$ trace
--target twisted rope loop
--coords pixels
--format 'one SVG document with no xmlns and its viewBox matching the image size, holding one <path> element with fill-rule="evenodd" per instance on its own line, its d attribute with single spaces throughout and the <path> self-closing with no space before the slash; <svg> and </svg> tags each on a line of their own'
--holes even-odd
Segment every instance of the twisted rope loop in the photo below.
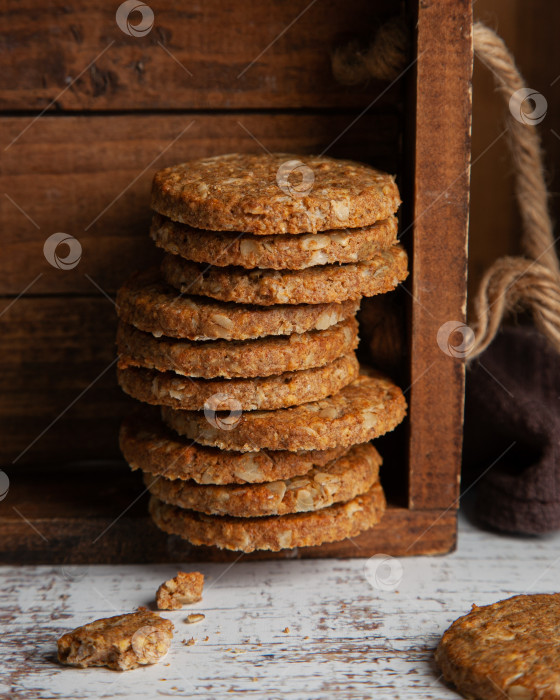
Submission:
<svg viewBox="0 0 560 700">
<path fill-rule="evenodd" d="M 560 353 L 560 271 L 551 219 L 548 208 L 548 193 L 546 188 L 542 152 L 536 126 L 514 117 L 512 99 L 525 85 L 512 56 L 501 38 L 493 31 L 481 23 L 475 23 L 473 37 L 475 54 L 493 73 L 497 87 L 507 103 L 507 121 L 510 149 L 515 169 L 515 192 L 521 216 L 522 229 L 521 244 L 526 257 L 504 257 L 497 260 L 485 273 L 476 294 L 474 306 L 475 316 L 472 325 L 475 336 L 469 360 L 482 353 L 494 338 L 506 313 L 524 308 L 531 311 L 535 325 L 553 344 Z"/>
<path fill-rule="evenodd" d="M 560 353 L 560 268 L 555 246 L 552 223 L 548 208 L 548 194 L 545 182 L 542 150 L 536 126 L 522 112 L 524 99 L 530 95 L 510 53 L 501 38 L 492 30 L 481 23 L 475 23 L 473 29 L 474 53 L 494 76 L 498 92 L 503 96 L 507 106 L 506 115 L 509 144 L 515 171 L 515 193 L 521 216 L 522 231 L 521 244 L 525 256 L 500 258 L 485 272 L 474 300 L 474 318 L 470 324 L 474 335 L 467 359 L 471 360 L 483 352 L 493 340 L 506 313 L 528 308 L 531 312 L 536 326 Z M 408 50 L 408 36 L 403 18 L 392 20 L 378 28 L 369 46 L 364 48 L 353 41 L 334 52 L 332 62 L 334 76 L 343 84 L 356 84 L 369 77 L 386 80 L 395 79 L 405 67 Z"/>
</svg>

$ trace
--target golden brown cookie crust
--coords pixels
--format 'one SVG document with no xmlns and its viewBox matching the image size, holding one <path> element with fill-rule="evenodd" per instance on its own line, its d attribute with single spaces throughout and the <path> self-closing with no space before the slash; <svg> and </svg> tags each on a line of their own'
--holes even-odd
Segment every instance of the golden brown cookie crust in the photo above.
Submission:
<svg viewBox="0 0 560 700">
<path fill-rule="evenodd" d="M 164 257 L 161 268 L 163 278 L 172 286 L 185 293 L 199 294 L 226 302 L 231 302 L 261 305 L 288 304 L 320 304 L 350 300 L 359 300 L 363 296 L 372 296 L 394 290 L 408 275 L 408 259 L 405 250 L 399 245 L 387 250 L 376 253 L 371 260 L 356 263 L 316 266 L 294 271 L 258 270 L 249 271 L 238 267 L 210 267 L 169 254 Z"/>
<path fill-rule="evenodd" d="M 198 485 L 191 482 L 172 480 L 145 474 L 144 482 L 152 494 L 165 503 L 212 515 L 227 515 L 237 517 L 255 517 L 312 511 L 327 507 L 335 503 L 348 501 L 368 491 L 378 479 L 381 456 L 369 442 L 352 448 L 343 456 L 322 468 L 312 470 L 303 476 L 262 484 L 220 486 Z"/>
<path fill-rule="evenodd" d="M 221 302 L 203 297 L 185 296 L 163 282 L 157 268 L 134 274 L 119 290 L 116 303 L 119 316 L 123 321 L 157 337 L 162 335 L 193 340 L 223 339 L 232 340 L 245 340 L 274 335 L 287 335 L 315 330 L 323 330 L 355 315 L 359 304 L 355 301 L 348 301 L 340 304 L 284 305 L 270 308 Z"/>
<path fill-rule="evenodd" d="M 560 643 L 560 593 L 552 594 L 520 595 L 482 607 L 473 606 L 471 612 L 455 621 L 443 635 L 436 652 L 436 659 L 446 680 L 455 684 L 460 692 L 467 697 L 474 697 L 484 700 L 502 700 L 507 697 L 516 700 L 528 700 L 532 698 L 543 700 L 560 699 L 560 674 L 558 664 L 558 651 Z"/>
<path fill-rule="evenodd" d="M 259 236 L 235 232 L 199 230 L 174 221 L 155 213 L 152 220 L 150 235 L 158 247 L 191 261 L 219 266 L 239 266 L 247 269 L 262 268 L 281 270 L 298 270 L 313 266 L 334 263 L 353 263 L 370 259 L 378 252 L 397 244 L 397 218 L 393 216 L 367 227 L 298 235 L 282 234 Z"/>
<path fill-rule="evenodd" d="M 139 366 L 164 372 L 170 370 L 182 375 L 210 379 L 217 378 L 260 377 L 323 366 L 343 355 L 355 350 L 358 344 L 358 325 L 355 318 L 350 318 L 322 331 L 312 331 L 284 336 L 269 336 L 264 338 L 245 341 L 192 341 L 165 337 L 155 338 L 152 334 L 141 331 L 128 324 L 120 322 L 117 334 L 117 344 L 119 355 L 119 367 Z"/>
<path fill-rule="evenodd" d="M 298 547 L 313 546 L 353 537 L 378 524 L 386 508 L 385 496 L 380 484 L 376 483 L 368 492 L 345 503 L 337 504 L 315 511 L 285 515 L 253 518 L 233 518 L 229 516 L 210 516 L 169 505 L 152 496 L 150 500 L 150 513 L 156 525 L 166 532 L 180 536 L 195 545 L 215 546 L 222 549 L 249 552 L 260 550 L 276 551 Z"/>
<path fill-rule="evenodd" d="M 318 400 L 335 393 L 354 380 L 359 375 L 359 364 L 354 352 L 337 359 L 325 366 L 259 378 L 221 379 L 205 379 L 186 377 L 173 373 L 134 367 L 117 370 L 118 383 L 125 392 L 138 400 L 151 405 L 169 406 L 176 409 L 199 411 L 212 410 L 246 411 L 278 409 Z"/>
<path fill-rule="evenodd" d="M 124 457 L 133 470 L 138 469 L 153 475 L 163 476 L 169 479 L 192 480 L 201 484 L 236 484 L 269 482 L 293 477 L 305 474 L 314 468 L 320 469 L 347 452 L 346 446 L 320 451 L 316 450 L 296 452 L 285 451 L 233 452 L 199 445 L 177 434 L 162 423 L 160 417 L 151 415 L 151 410 L 128 417 L 123 423 L 120 432 L 120 447 Z"/>
<path fill-rule="evenodd" d="M 152 208 L 162 215 L 195 228 L 216 231 L 240 231 L 265 235 L 283 233 L 291 234 L 367 226 L 394 214 L 400 204 L 399 191 L 392 176 L 357 162 L 323 157 L 276 153 L 255 155 L 231 154 L 196 160 L 170 167 L 155 173 L 152 189 Z"/>
<path fill-rule="evenodd" d="M 105 666 L 120 671 L 130 670 L 142 665 L 155 663 L 165 655 L 170 647 L 173 631 L 173 623 L 144 608 L 139 608 L 138 612 L 96 620 L 63 635 L 58 641 L 58 659 L 61 663 L 84 668 L 92 666 Z"/>
<path fill-rule="evenodd" d="M 348 446 L 369 441 L 394 429 L 406 416 L 406 403 L 402 391 L 386 377 L 374 372 L 359 377 L 336 394 L 322 400 L 275 411 L 257 411 L 243 413 L 238 421 L 226 430 L 210 424 L 202 414 L 192 411 L 179 411 L 166 407 L 161 408 L 164 422 L 179 433 L 202 444 L 214 446 L 226 450 L 250 452 L 262 449 L 281 450 L 321 450 L 339 446 Z"/>
</svg>

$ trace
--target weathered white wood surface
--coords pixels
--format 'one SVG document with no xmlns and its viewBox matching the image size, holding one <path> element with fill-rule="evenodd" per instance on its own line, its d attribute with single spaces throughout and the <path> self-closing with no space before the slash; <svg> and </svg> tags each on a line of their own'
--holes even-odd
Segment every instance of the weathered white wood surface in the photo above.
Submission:
<svg viewBox="0 0 560 700">
<path fill-rule="evenodd" d="M 157 697 L 236 698 L 332 698 L 457 698 L 456 694 L 442 683 L 433 661 L 433 650 L 442 631 L 474 602 L 482 605 L 517 593 L 558 591 L 558 571 L 560 567 L 560 535 L 542 538 L 516 538 L 483 532 L 462 521 L 458 551 L 450 556 L 431 558 L 405 558 L 377 571 L 377 588 L 372 587 L 364 574 L 364 560 L 290 561 L 228 565 L 212 564 L 198 566 L 208 577 L 203 601 L 185 610 L 166 614 L 177 626 L 170 654 L 158 665 L 123 673 L 100 669 L 75 670 L 58 666 L 55 659 L 56 639 L 63 632 L 91 620 L 128 611 L 151 602 L 158 584 L 176 572 L 175 566 L 100 566 L 63 570 L 51 567 L 0 567 L 0 698 L 153 698 Z M 207 619 L 191 626 L 183 623 L 188 612 L 203 611 Z M 389 578 L 398 579 L 403 576 L 395 591 Z M 193 637 L 197 640 L 193 647 L 181 643 Z"/>
</svg>

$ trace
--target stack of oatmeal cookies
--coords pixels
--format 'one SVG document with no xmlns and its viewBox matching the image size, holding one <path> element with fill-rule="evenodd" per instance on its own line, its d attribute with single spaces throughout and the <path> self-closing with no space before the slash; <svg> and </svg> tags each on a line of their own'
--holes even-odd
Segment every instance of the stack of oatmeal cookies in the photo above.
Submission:
<svg viewBox="0 0 560 700">
<path fill-rule="evenodd" d="M 353 536 L 375 525 L 384 513 L 385 499 L 378 477 L 381 458 L 370 441 L 397 426 L 405 416 L 406 404 L 401 389 L 375 371 L 360 369 L 354 352 L 358 343 L 357 313 L 361 297 L 389 292 L 407 277 L 407 255 L 396 240 L 399 193 L 392 177 L 361 164 L 322 157 L 232 154 L 178 165 L 158 172 L 154 178 L 152 238 L 166 253 L 160 269 L 135 274 L 118 292 L 118 379 L 123 390 L 144 403 L 161 406 L 161 417 L 137 414 L 126 420 L 121 431 L 121 449 L 131 468 L 142 470 L 151 496 L 150 514 L 161 529 L 184 537 L 192 543 L 248 552 L 317 545 Z"/>
</svg>

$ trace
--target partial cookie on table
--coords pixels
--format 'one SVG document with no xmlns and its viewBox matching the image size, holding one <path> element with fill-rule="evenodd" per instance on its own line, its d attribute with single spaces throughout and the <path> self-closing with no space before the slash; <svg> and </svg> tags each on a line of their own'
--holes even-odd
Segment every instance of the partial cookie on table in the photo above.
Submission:
<svg viewBox="0 0 560 700">
<path fill-rule="evenodd" d="M 210 445 L 226 450 L 250 452 L 262 449 L 277 450 L 322 450 L 340 446 L 348 446 L 368 441 L 394 429 L 406 416 L 406 401 L 400 388 L 387 378 L 373 371 L 361 375 L 353 382 L 334 395 L 322 400 L 288 408 L 271 411 L 257 411 L 245 412 L 226 430 L 211 424 L 200 412 L 177 410 L 162 406 L 162 417 L 164 422 L 179 433 L 204 445 Z"/>
<path fill-rule="evenodd" d="M 368 492 L 345 503 L 337 504 L 315 511 L 278 516 L 247 518 L 237 518 L 226 516 L 211 516 L 165 504 L 153 495 L 150 500 L 150 513 L 156 525 L 167 533 L 177 535 L 196 545 L 214 546 L 223 549 L 247 552 L 258 550 L 278 551 L 283 549 L 318 545 L 355 536 L 377 524 L 385 511 L 386 503 L 381 485 L 377 482 Z"/>
<path fill-rule="evenodd" d="M 200 445 L 179 435 L 163 424 L 158 415 L 154 416 L 135 414 L 124 420 L 120 432 L 120 448 L 125 459 L 133 470 L 139 469 L 149 474 L 169 479 L 190 480 L 200 484 L 237 484 L 270 482 L 302 475 L 315 468 L 320 469 L 345 453 L 348 447 L 338 447 L 321 451 L 317 450 L 296 452 L 286 451 L 272 451 L 246 452 L 228 451 Z"/>
<path fill-rule="evenodd" d="M 149 491 L 160 500 L 169 504 L 211 515 L 227 515 L 241 518 L 286 514 L 317 510 L 336 503 L 348 501 L 368 491 L 378 479 L 381 457 L 373 445 L 367 443 L 352 448 L 344 455 L 321 468 L 313 469 L 304 475 L 263 484 L 235 485 L 224 486 L 202 485 L 145 474 L 144 482 Z"/>
<path fill-rule="evenodd" d="M 446 680 L 454 684 L 462 695 L 483 700 L 533 700 L 552 700 L 560 698 L 560 671 L 559 660 L 560 638 L 560 593 L 548 594 L 520 595 L 482 607 L 474 605 L 470 613 L 455 620 L 442 637 L 436 652 L 436 660 Z"/>
<path fill-rule="evenodd" d="M 117 671 L 124 671 L 136 668 L 141 665 L 156 663 L 166 655 L 169 649 L 173 633 L 173 623 L 144 608 L 139 608 L 137 612 L 96 620 L 63 635 L 58 641 L 58 658 L 61 663 L 84 668 L 92 666 L 106 666 Z"/>
<path fill-rule="evenodd" d="M 404 248 L 398 245 L 387 250 L 375 253 L 371 259 L 357 263 L 337 264 L 310 267 L 303 270 L 247 270 L 237 267 L 213 267 L 188 261 L 173 255 L 165 255 L 161 265 L 162 276 L 168 283 L 182 292 L 206 296 L 220 301 L 260 305 L 291 304 L 322 304 L 352 300 L 358 301 L 364 296 L 372 296 L 392 291 L 408 276 L 408 259 Z"/>
<path fill-rule="evenodd" d="M 276 153 L 255 155 L 231 154 L 196 160 L 166 168 L 155 174 L 152 189 L 152 208 L 161 215 L 196 228 L 217 231 L 241 231 L 261 235 L 285 233 L 292 234 L 368 226 L 394 215 L 400 204 L 399 192 L 393 176 L 357 162 L 326 157 Z"/>
<path fill-rule="evenodd" d="M 169 406 L 173 408 L 200 411 L 233 411 L 272 410 L 318 400 L 337 392 L 355 379 L 359 372 L 359 364 L 354 353 L 349 353 L 322 367 L 285 373 L 267 377 L 243 379 L 203 379 L 186 377 L 173 373 L 132 367 L 117 370 L 118 383 L 127 394 L 147 404 Z"/>
<path fill-rule="evenodd" d="M 152 220 L 150 235 L 158 247 L 191 261 L 219 266 L 238 266 L 249 269 L 262 268 L 281 270 L 298 270 L 313 266 L 334 263 L 353 263 L 370 259 L 378 252 L 397 244 L 397 218 L 393 216 L 366 227 L 297 235 L 283 234 L 257 236 L 238 232 L 201 230 L 179 223 L 155 213 Z"/>
<path fill-rule="evenodd" d="M 157 370 L 163 372 L 170 370 L 182 375 L 210 379 L 218 377 L 231 378 L 262 377 L 323 366 L 356 349 L 358 342 L 358 325 L 355 318 L 349 318 L 324 330 L 309 331 L 305 333 L 294 333 L 288 336 L 272 336 L 246 341 L 222 340 L 194 341 L 164 337 L 156 338 L 151 334 L 139 330 L 120 321 L 117 333 L 117 343 L 120 368 L 134 366 Z"/>
<path fill-rule="evenodd" d="M 279 305 L 271 308 L 222 302 L 202 297 L 186 296 L 162 281 L 159 270 L 155 268 L 133 275 L 118 291 L 116 303 L 118 314 L 121 320 L 157 337 L 166 336 L 196 340 L 222 339 L 233 340 L 247 340 L 265 336 L 288 335 L 315 330 L 323 330 L 354 316 L 359 306 L 357 301 L 329 304 Z"/>
</svg>

